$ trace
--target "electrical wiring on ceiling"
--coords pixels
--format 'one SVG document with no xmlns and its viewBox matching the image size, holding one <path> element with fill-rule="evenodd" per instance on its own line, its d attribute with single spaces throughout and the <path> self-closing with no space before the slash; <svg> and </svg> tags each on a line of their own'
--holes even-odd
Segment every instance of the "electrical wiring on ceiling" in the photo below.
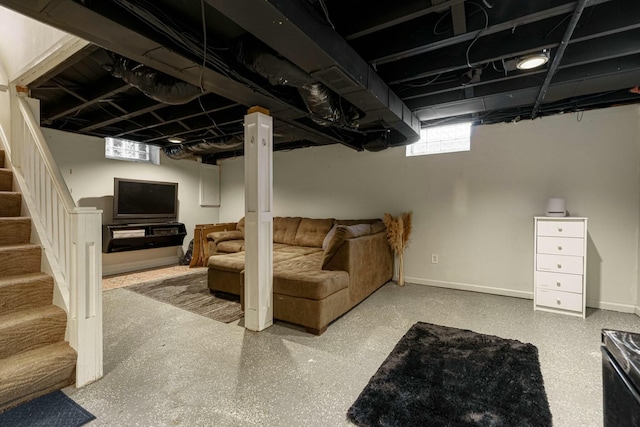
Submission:
<svg viewBox="0 0 640 427">
<path fill-rule="evenodd" d="M 276 95 L 278 89 L 275 85 L 268 89 L 256 83 L 235 70 L 227 64 L 227 60 L 218 53 L 218 51 L 229 51 L 231 46 L 227 45 L 220 47 L 211 47 L 209 42 L 201 44 L 196 36 L 185 31 L 178 31 L 177 28 L 188 28 L 189 26 L 179 23 L 172 17 L 148 0 L 139 0 L 135 2 L 124 0 L 112 0 L 117 4 L 164 37 L 199 60 L 205 65 L 227 77 L 242 83 L 253 91 L 262 95 L 285 103 L 290 107 L 313 120 L 317 123 L 321 123 L 335 133 L 335 128 L 357 134 L 363 134 L 358 129 L 343 124 L 318 117 L 302 109 L 290 99 L 286 101 L 286 97 Z M 200 79 L 201 89 L 203 89 L 203 76 L 204 66 L 200 69 Z M 204 2 L 201 0 L 201 13 L 204 21 Z M 206 40 L 206 22 L 203 22 L 203 34 Z M 341 133 L 339 139 L 344 140 L 345 136 Z"/>
<path fill-rule="evenodd" d="M 469 45 L 466 50 L 466 63 L 469 68 L 474 68 L 470 61 L 469 56 L 470 50 L 471 48 L 481 36 L 483 32 L 487 30 L 489 26 L 489 19 L 488 14 L 485 9 L 485 8 L 478 4 L 474 2 L 467 2 L 480 8 L 484 14 L 485 18 L 485 23 L 484 28 L 478 31 L 474 39 Z"/>
</svg>

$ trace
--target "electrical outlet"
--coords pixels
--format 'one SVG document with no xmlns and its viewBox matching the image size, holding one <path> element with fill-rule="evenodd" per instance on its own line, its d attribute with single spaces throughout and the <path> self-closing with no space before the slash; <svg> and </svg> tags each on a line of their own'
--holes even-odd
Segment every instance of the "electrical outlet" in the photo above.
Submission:
<svg viewBox="0 0 640 427">
<path fill-rule="evenodd" d="M 437 254 L 431 254 L 431 263 L 434 264 L 438 264 L 439 260 L 439 255 Z"/>
</svg>

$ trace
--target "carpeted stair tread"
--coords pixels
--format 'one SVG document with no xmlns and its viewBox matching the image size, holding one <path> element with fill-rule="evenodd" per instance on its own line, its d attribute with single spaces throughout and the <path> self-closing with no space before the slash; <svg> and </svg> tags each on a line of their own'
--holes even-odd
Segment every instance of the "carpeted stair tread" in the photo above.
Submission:
<svg viewBox="0 0 640 427">
<path fill-rule="evenodd" d="M 47 274 L 43 273 L 33 273 L 24 275 L 11 277 L 0 279 L 0 313 L 7 314 L 13 311 L 49 305 L 52 303 L 53 295 L 53 278 Z"/>
<path fill-rule="evenodd" d="M 0 358 L 8 357 L 15 354 L 60 341 L 64 339 L 66 327 L 66 312 L 62 309 L 54 305 L 39 307 L 22 310 L 0 316 Z"/>
<path fill-rule="evenodd" d="M 0 191 L 11 191 L 13 187 L 13 174 L 11 170 L 1 167 L 0 168 Z"/>
<path fill-rule="evenodd" d="M 0 245 L 10 245 L 27 244 L 30 242 L 31 230 L 31 219 L 27 217 L 2 217 L 0 220 Z"/>
<path fill-rule="evenodd" d="M 0 194 L 0 217 L 15 217 L 20 216 L 21 212 L 22 195 L 19 192 L 3 191 Z"/>
<path fill-rule="evenodd" d="M 0 271 L 3 277 L 27 274 L 36 273 L 41 271 L 41 246 L 32 244 L 21 244 L 19 245 L 0 245 Z"/>
<path fill-rule="evenodd" d="M 66 342 L 62 341 L 18 354 L 7 358 L 0 361 L 0 406 L 1 411 L 55 390 L 63 388 L 74 383 L 75 379 L 76 352 Z"/>
</svg>

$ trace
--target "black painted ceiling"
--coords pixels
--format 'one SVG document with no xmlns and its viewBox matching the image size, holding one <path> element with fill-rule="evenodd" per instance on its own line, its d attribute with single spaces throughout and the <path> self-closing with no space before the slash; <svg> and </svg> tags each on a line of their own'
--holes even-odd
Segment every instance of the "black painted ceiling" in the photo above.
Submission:
<svg viewBox="0 0 640 427">
<path fill-rule="evenodd" d="M 241 153 L 242 120 L 248 106 L 259 105 L 269 109 L 274 118 L 275 150 L 339 143 L 355 149 L 375 151 L 416 141 L 420 127 L 464 121 L 480 124 L 536 119 L 547 115 L 640 102 L 640 0 L 547 0 L 525 1 L 501 0 L 411 0 L 391 1 L 349 0 L 0 0 L 0 4 L 90 41 L 91 45 L 30 85 L 31 95 L 41 100 L 43 126 L 96 136 L 115 136 L 169 147 L 168 137 L 179 136 L 186 148 L 199 144 L 206 162 Z M 197 97 L 185 103 L 175 105 L 144 94 L 145 88 L 113 75 L 114 61 L 124 61 L 133 73 L 143 71 L 170 83 L 176 79 Z M 534 70 L 522 71 L 515 68 L 516 58 L 546 50 L 550 62 Z"/>
</svg>

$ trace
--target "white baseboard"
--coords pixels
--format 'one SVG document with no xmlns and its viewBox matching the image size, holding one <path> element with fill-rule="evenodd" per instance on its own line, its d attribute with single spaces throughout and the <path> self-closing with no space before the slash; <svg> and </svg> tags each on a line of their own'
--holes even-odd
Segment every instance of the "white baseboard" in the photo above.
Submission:
<svg viewBox="0 0 640 427">
<path fill-rule="evenodd" d="M 512 297 L 527 299 L 533 299 L 533 292 L 512 290 L 514 289 L 497 288 L 473 284 L 433 280 L 410 277 L 406 277 L 404 282 L 409 283 L 444 288 L 484 293 Z M 614 303 L 603 301 L 597 301 L 587 300 L 587 307 L 626 313 L 634 313 L 640 317 L 640 307 L 627 304 Z"/>
<path fill-rule="evenodd" d="M 620 312 L 629 313 L 637 313 L 638 308 L 632 305 L 626 304 L 614 303 L 603 301 L 599 301 L 587 300 L 587 307 L 600 309 Z"/>
<path fill-rule="evenodd" d="M 497 295 L 529 299 L 533 299 L 533 292 L 519 291 L 510 289 L 490 287 L 479 285 L 454 282 L 434 280 L 430 280 L 410 277 L 406 277 L 404 282 L 411 283 L 444 288 L 468 291 L 492 294 Z"/>
<path fill-rule="evenodd" d="M 106 266 L 103 265 L 103 277 L 106 276 L 134 271 L 160 267 L 170 265 L 176 265 L 179 261 L 179 256 L 169 256 L 171 257 L 155 258 L 124 263 L 114 264 Z"/>
</svg>

